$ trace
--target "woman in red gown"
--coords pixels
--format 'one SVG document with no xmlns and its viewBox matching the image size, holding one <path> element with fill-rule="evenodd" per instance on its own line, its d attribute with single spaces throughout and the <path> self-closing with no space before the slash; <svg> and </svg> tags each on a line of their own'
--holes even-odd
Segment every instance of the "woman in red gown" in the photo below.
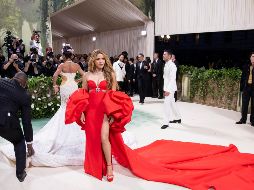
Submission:
<svg viewBox="0 0 254 190">
<path fill-rule="evenodd" d="M 254 190 L 254 155 L 241 153 L 237 149 L 234 145 L 229 145 L 228 147 L 213 145 L 165 140 L 158 140 L 149 145 L 133 150 L 124 144 L 121 134 L 124 130 L 124 126 L 130 121 L 133 108 L 132 100 L 125 94 L 121 92 L 115 91 L 117 87 L 115 76 L 107 55 L 100 50 L 95 50 L 92 54 L 89 63 L 89 71 L 83 78 L 83 89 L 78 90 L 72 94 L 68 102 L 66 110 L 66 123 L 77 122 L 86 133 L 86 151 L 84 168 L 85 172 L 101 180 L 103 175 L 107 175 L 108 182 L 113 180 L 113 170 L 111 162 L 111 154 L 122 165 L 130 169 L 133 174 L 147 180 L 168 183 L 186 187 L 197 190 L 203 190 L 211 188 L 222 190 L 235 189 Z"/>
</svg>

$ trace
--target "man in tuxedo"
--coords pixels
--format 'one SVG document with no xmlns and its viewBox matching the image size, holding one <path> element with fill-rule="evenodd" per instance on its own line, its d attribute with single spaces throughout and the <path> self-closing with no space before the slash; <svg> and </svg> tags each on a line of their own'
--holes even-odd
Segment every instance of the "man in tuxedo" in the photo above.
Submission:
<svg viewBox="0 0 254 190">
<path fill-rule="evenodd" d="M 130 58 L 129 63 L 125 65 L 126 74 L 126 78 L 128 83 L 129 96 L 131 96 L 132 98 L 134 90 L 135 77 L 134 79 L 135 69 L 134 62 L 134 58 Z"/>
<path fill-rule="evenodd" d="M 236 122 L 236 124 L 245 124 L 247 119 L 248 109 L 250 98 L 251 100 L 251 113 L 250 118 L 251 126 L 254 126 L 254 68 L 254 52 L 252 52 L 250 56 L 250 64 L 244 65 L 242 72 L 240 86 L 240 90 L 242 93 L 242 115 L 240 121 Z"/>
<path fill-rule="evenodd" d="M 14 148 L 16 160 L 16 175 L 19 181 L 23 182 L 26 176 L 27 175 L 25 171 L 26 165 L 26 146 L 27 144 L 28 156 L 34 155 L 34 151 L 32 146 L 33 136 L 33 131 L 31 121 L 31 99 L 27 92 L 26 88 L 27 82 L 27 78 L 26 74 L 22 72 L 18 72 L 12 79 L 0 79 L 0 136 L 9 141 L 14 145 Z M 18 113 L 20 111 L 21 116 L 24 134 L 23 133 L 20 124 Z"/>
<path fill-rule="evenodd" d="M 152 64 L 151 65 L 152 79 L 153 97 L 153 98 L 157 98 L 162 99 L 163 97 L 163 62 L 159 59 L 159 55 L 158 53 L 154 53 L 154 60 Z"/>
<path fill-rule="evenodd" d="M 177 68 L 173 61 L 172 60 L 172 52 L 169 50 L 164 50 L 163 56 L 164 62 L 165 60 L 164 73 L 164 77 L 163 75 L 164 81 L 164 94 L 165 98 L 164 105 L 164 117 L 163 126 L 160 128 L 162 129 L 166 129 L 168 126 L 169 128 L 169 123 L 181 123 L 181 117 L 176 104 L 174 96 L 175 91 L 177 91 L 176 78 Z"/>
<path fill-rule="evenodd" d="M 136 65 L 136 69 L 135 73 L 137 80 L 138 84 L 138 88 L 140 99 L 139 103 L 144 104 L 146 88 L 147 88 L 147 81 L 146 81 L 148 77 L 147 78 L 149 68 L 149 64 L 144 60 L 144 56 L 141 52 L 138 56 L 138 61 Z"/>
</svg>

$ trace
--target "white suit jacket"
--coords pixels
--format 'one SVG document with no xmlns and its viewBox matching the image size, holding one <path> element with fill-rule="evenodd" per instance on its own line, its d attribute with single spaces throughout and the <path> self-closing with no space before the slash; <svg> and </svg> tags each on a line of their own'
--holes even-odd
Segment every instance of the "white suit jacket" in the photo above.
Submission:
<svg viewBox="0 0 254 190">
<path fill-rule="evenodd" d="M 177 91 L 176 78 L 176 76 L 177 68 L 175 64 L 175 63 L 172 62 L 172 60 L 169 60 L 169 61 L 165 63 L 164 70 L 164 76 L 163 74 L 164 82 L 164 91 L 171 93 L 175 93 L 173 92 Z"/>
<path fill-rule="evenodd" d="M 117 62 L 113 63 L 113 68 L 115 72 L 116 78 L 116 79 L 119 83 L 119 81 L 124 81 L 124 80 L 126 73 L 125 68 L 125 64 L 122 62 L 118 60 Z"/>
</svg>

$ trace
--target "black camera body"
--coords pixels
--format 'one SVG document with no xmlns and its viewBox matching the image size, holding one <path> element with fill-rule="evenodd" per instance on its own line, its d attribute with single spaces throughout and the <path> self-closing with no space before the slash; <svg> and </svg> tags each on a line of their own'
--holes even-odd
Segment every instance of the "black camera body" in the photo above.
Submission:
<svg viewBox="0 0 254 190">
<path fill-rule="evenodd" d="M 11 50 L 12 46 L 13 48 L 13 43 L 14 39 L 17 39 L 10 33 L 12 32 L 8 31 L 7 30 L 6 35 L 4 38 L 4 45 L 3 43 L 2 47 L 7 47 L 7 53 L 9 54 Z"/>
</svg>

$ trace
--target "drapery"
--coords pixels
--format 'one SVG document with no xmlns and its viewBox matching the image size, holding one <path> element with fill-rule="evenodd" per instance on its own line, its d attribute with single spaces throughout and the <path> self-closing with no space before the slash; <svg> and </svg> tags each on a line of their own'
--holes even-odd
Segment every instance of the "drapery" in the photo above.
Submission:
<svg viewBox="0 0 254 190">
<path fill-rule="evenodd" d="M 180 34 L 192 33 L 213 32 L 224 31 L 243 30 L 254 29 L 254 0 L 155 0 L 155 36 L 165 35 Z"/>
<path fill-rule="evenodd" d="M 75 37 L 65 39 L 63 38 L 55 40 L 53 42 L 54 51 L 60 54 L 62 47 L 62 43 L 69 43 L 74 49 L 75 53 L 80 54 L 88 53 L 96 49 L 101 49 L 105 51 L 109 56 L 113 56 L 118 55 L 123 51 L 127 51 L 130 57 L 135 57 L 139 53 L 144 53 L 145 56 L 149 56 L 152 58 L 154 47 L 154 23 L 151 21 L 147 22 L 145 26 L 142 26 L 117 30 L 110 31 L 98 33 L 94 33 Z M 141 31 L 146 30 L 148 34 L 145 36 L 141 36 Z M 93 37 L 97 37 L 95 41 L 91 41 Z"/>
</svg>

